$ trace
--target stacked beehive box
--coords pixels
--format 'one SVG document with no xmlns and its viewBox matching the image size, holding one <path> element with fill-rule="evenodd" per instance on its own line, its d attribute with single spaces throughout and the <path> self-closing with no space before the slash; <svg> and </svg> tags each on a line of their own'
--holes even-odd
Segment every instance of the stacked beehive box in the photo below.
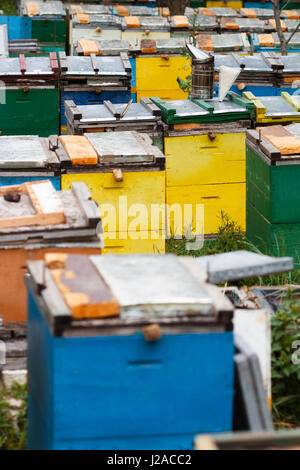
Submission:
<svg viewBox="0 0 300 470">
<path fill-rule="evenodd" d="M 24 284 L 25 265 L 27 259 L 41 259 L 46 252 L 51 259 L 51 252 L 64 253 L 101 254 L 101 229 L 99 212 L 96 204 L 91 201 L 91 196 L 85 184 L 81 183 L 73 184 L 71 191 L 56 191 L 50 180 L 44 181 L 33 181 L 22 184 L 0 187 L 0 251 L 1 255 L 0 286 L 1 291 L 0 302 L 1 315 L 5 323 L 26 322 L 26 290 Z"/>
<path fill-rule="evenodd" d="M 41 136 L 47 136 L 58 133 L 59 125 L 59 92 L 58 88 L 59 78 L 59 70 L 56 53 L 52 52 L 48 57 L 26 57 L 23 54 L 16 58 L 3 58 L 0 63 L 1 98 L 0 130 L 3 135 L 33 134 L 37 134 Z"/>
<path fill-rule="evenodd" d="M 64 105 L 65 100 L 73 100 L 77 105 L 100 104 L 107 100 L 116 103 L 127 103 L 131 97 L 131 66 L 128 57 L 126 53 L 122 53 L 117 57 L 101 57 L 93 55 L 84 57 L 76 56 L 71 56 L 67 57 L 64 53 L 60 53 L 60 88 L 61 110 L 61 133 L 66 133 L 66 123 Z"/>
<path fill-rule="evenodd" d="M 41 2 L 37 1 L 31 2 L 24 0 L 21 5 L 20 11 L 21 15 L 32 18 L 32 29 L 30 38 L 37 39 L 40 44 L 41 52 L 47 52 L 65 50 L 67 37 L 67 27 L 66 10 L 62 1 L 53 1 Z M 23 39 L 29 39 L 28 37 Z"/>
<path fill-rule="evenodd" d="M 300 225 L 299 196 L 298 186 L 300 166 L 300 133 L 299 124 L 293 124 L 286 127 L 280 125 L 258 128 L 254 131 L 248 131 L 247 136 L 247 238 L 264 251 L 278 255 L 284 253 L 294 257 L 296 263 L 300 257 L 299 235 Z"/>
<path fill-rule="evenodd" d="M 88 133 L 83 136 L 61 136 L 56 145 L 63 148 L 65 160 L 61 160 L 62 169 L 61 184 L 62 189 L 70 189 L 73 182 L 84 181 L 90 189 L 93 199 L 98 203 L 102 210 L 105 248 L 104 253 L 164 253 L 165 249 L 165 158 L 159 149 L 153 145 L 149 135 L 129 131 L 117 132 Z"/>
<path fill-rule="evenodd" d="M 166 158 L 166 199 L 168 206 L 178 205 L 184 215 L 184 205 L 192 205 L 194 214 L 189 213 L 183 217 L 181 223 L 177 224 L 170 218 L 169 232 L 182 235 L 182 229 L 196 229 L 196 233 L 215 234 L 220 224 L 220 214 L 221 210 L 229 214 L 244 230 L 245 221 L 245 129 L 251 125 L 250 121 L 254 113 L 253 105 L 237 95 L 230 92 L 222 103 L 215 99 L 205 101 L 198 99 L 164 102 L 156 97 L 151 99 L 162 111 L 162 118 L 166 125 L 164 132 L 164 147 Z M 197 206 L 204 207 L 204 218 L 200 215 L 198 221 L 195 210 Z"/>
<path fill-rule="evenodd" d="M 29 262 L 30 276 L 26 279 L 29 299 L 29 352 L 28 356 L 29 382 L 29 449 L 192 449 L 195 432 L 223 431 L 232 429 L 234 348 L 232 329 L 233 306 L 215 286 L 199 281 L 179 258 L 169 255 L 164 257 L 158 256 L 112 256 L 106 257 L 68 256 L 55 271 L 47 263 Z M 42 279 L 39 272 L 44 272 L 46 289 L 40 290 Z M 91 361 L 90 357 L 101 357 L 101 361 Z M 178 421 L 178 413 L 185 418 Z M 111 365 L 112 358 L 114 363 L 113 372 Z"/>
</svg>

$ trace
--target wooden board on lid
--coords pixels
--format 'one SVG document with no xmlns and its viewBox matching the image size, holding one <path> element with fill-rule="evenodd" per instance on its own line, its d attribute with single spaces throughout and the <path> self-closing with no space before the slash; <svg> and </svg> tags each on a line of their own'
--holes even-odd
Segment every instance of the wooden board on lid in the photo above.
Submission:
<svg viewBox="0 0 300 470">
<path fill-rule="evenodd" d="M 79 319 L 84 318 L 100 318 L 114 316 L 118 316 L 120 309 L 119 303 L 110 289 L 87 256 L 71 255 L 58 253 L 56 258 L 54 253 L 45 256 L 45 262 L 50 270 L 52 277 L 64 299 L 72 314 L 73 318 Z"/>
<path fill-rule="evenodd" d="M 280 151 L 282 155 L 291 155 L 300 153 L 300 139 L 287 130 L 281 125 L 272 126 L 257 128 L 257 131 L 261 133 L 262 136 L 266 139 Z"/>
</svg>

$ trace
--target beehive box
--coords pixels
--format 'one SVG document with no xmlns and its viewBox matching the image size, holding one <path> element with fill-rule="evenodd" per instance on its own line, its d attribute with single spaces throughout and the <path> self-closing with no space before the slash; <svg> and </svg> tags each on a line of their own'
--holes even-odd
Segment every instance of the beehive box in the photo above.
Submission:
<svg viewBox="0 0 300 470">
<path fill-rule="evenodd" d="M 208 7 L 202 8 L 198 8 L 198 12 L 203 15 L 208 16 L 219 18 L 224 17 L 233 17 L 231 18 L 238 16 L 238 14 L 236 10 L 232 8 L 224 6 L 217 6 L 215 7 L 213 6 L 209 8 Z"/>
<path fill-rule="evenodd" d="M 245 32 L 261 33 L 270 32 L 274 31 L 274 26 L 268 21 L 264 21 L 257 18 L 232 18 L 222 17 L 220 21 L 220 25 L 222 32 L 228 31 L 230 32 L 234 31 Z"/>
<path fill-rule="evenodd" d="M 45 267 L 44 263 L 32 262 L 28 264 L 30 275 L 26 280 L 28 290 L 28 326 L 29 414 L 28 449 L 191 449 L 195 432 L 232 430 L 233 394 L 233 363 L 232 306 L 216 287 L 199 282 L 177 256 L 163 256 L 121 256 L 97 257 L 68 257 L 65 262 L 65 269 L 61 269 L 61 283 L 55 282 L 56 274 Z M 79 300 L 73 307 L 62 291 L 62 284 L 67 285 Z M 45 269 L 46 289 L 40 290 L 40 271 Z M 68 280 L 70 270 L 75 276 Z M 92 356 L 102 360 L 91 361 Z"/>
<path fill-rule="evenodd" d="M 162 119 L 167 125 L 164 134 L 164 147 L 166 158 L 166 200 L 170 213 L 168 231 L 179 236 L 191 227 L 194 234 L 216 234 L 221 221 L 220 214 L 222 210 L 233 218 L 245 230 L 245 129 L 250 126 L 250 120 L 253 115 L 253 106 L 248 106 L 247 101 L 235 94 L 230 92 L 224 101 L 220 102 L 216 99 L 206 101 L 200 100 L 187 100 L 164 102 L 157 98 L 152 98 L 153 102 L 162 109 Z"/>
<path fill-rule="evenodd" d="M 135 65 L 137 102 L 144 97 L 157 96 L 164 100 L 186 98 L 186 93 L 180 89 L 177 80 L 179 78 L 183 80 L 191 73 L 190 64 L 190 59 L 185 56 L 185 40 L 182 38 L 169 38 L 171 39 L 142 40 L 138 41 L 136 45 L 131 47 L 131 55 L 135 57 Z M 163 75 L 164 79 L 160 79 Z"/>
<path fill-rule="evenodd" d="M 73 15 L 69 25 L 69 46 L 71 54 L 73 53 L 72 46 L 75 42 L 82 38 L 87 39 L 107 39 L 105 40 L 121 39 L 121 23 L 120 18 L 114 15 L 100 14 L 85 14 L 78 13 Z"/>
<path fill-rule="evenodd" d="M 291 95 L 287 92 L 281 92 L 281 96 L 262 96 L 256 97 L 250 92 L 243 92 L 243 96 L 254 103 L 256 116 L 255 119 L 256 125 L 264 124 L 287 123 L 300 122 L 300 101 L 298 95 Z"/>
<path fill-rule="evenodd" d="M 286 127 L 278 125 L 261 128 L 256 131 L 248 132 L 247 139 L 247 236 L 249 240 L 266 252 L 278 255 L 282 253 L 293 256 L 297 263 L 300 253 L 299 241 L 300 217 L 298 198 L 299 200 L 297 182 L 300 169 L 299 160 L 300 149 L 299 124 L 294 124 Z M 258 139 L 260 131 L 261 140 Z"/>
<path fill-rule="evenodd" d="M 61 117 L 61 133 L 65 133 L 67 123 L 65 118 L 64 103 L 65 100 L 72 100 L 78 105 L 101 104 L 106 100 L 116 103 L 126 103 L 130 100 L 131 94 L 131 66 L 128 57 L 126 53 L 122 53 L 117 57 L 101 57 L 93 55 L 84 57 L 76 56 L 67 56 L 63 53 L 59 53 L 60 69 Z"/>
<path fill-rule="evenodd" d="M 26 182 L 35 181 L 46 179 L 50 180 L 56 190 L 60 190 L 60 161 L 53 151 L 49 150 L 49 142 L 47 138 L 41 138 L 37 136 L 0 136 L 0 166 L 1 170 L 0 177 L 0 187 L 5 186 L 22 184 Z"/>
<path fill-rule="evenodd" d="M 216 73 L 215 77 L 218 81 L 219 77 L 220 66 L 225 66 L 235 68 L 240 68 L 240 72 L 231 90 L 242 95 L 242 92 L 249 91 L 258 96 L 276 96 L 283 82 L 283 73 L 284 65 L 281 60 L 281 57 L 272 53 L 265 53 L 263 54 L 257 54 L 253 56 L 243 56 L 235 54 L 227 55 L 215 55 L 215 67 Z M 218 91 L 218 82 L 216 88 Z"/>
<path fill-rule="evenodd" d="M 146 39 L 165 39 L 170 38 L 170 25 L 168 19 L 163 17 L 158 16 L 136 17 L 129 16 L 121 18 L 122 28 L 122 32 L 121 39 L 129 41 L 131 45 L 135 44 L 137 40 Z"/>
<path fill-rule="evenodd" d="M 137 5 L 121 5 L 115 4 L 117 5 L 110 5 L 109 9 L 111 13 L 120 17 L 131 16 L 148 16 L 157 15 L 157 13 L 156 9 L 150 8 L 152 7 Z"/>
<path fill-rule="evenodd" d="M 277 32 L 266 34 L 251 34 L 251 41 L 255 52 L 262 52 L 266 51 L 281 52 L 280 43 Z M 289 53 L 294 52 L 300 52 L 300 33 L 296 32 L 287 45 L 287 49 Z M 283 32 L 284 36 L 287 40 L 291 35 L 291 33 Z"/>
<path fill-rule="evenodd" d="M 163 99 L 175 99 L 185 97 L 185 93 L 180 89 L 177 82 L 177 78 L 185 79 L 190 72 L 189 63 L 188 59 L 184 55 L 186 44 L 184 38 L 171 38 L 167 39 L 147 39 L 137 40 L 134 45 L 130 45 L 129 41 L 124 40 L 100 41 L 92 41 L 80 40 L 74 45 L 74 49 L 77 55 L 89 55 L 94 52 L 97 55 L 118 55 L 123 52 L 128 53 L 132 71 L 131 88 L 132 98 L 134 102 L 138 101 L 142 97 L 160 96 Z M 164 81 L 161 80 L 161 74 L 164 74 Z"/>
<path fill-rule="evenodd" d="M 74 102 L 70 101 L 65 101 L 65 110 L 68 123 L 68 134 L 73 134 L 80 135 L 90 132 L 135 131 L 146 133 L 150 136 L 155 144 L 161 149 L 163 149 L 163 133 L 161 117 L 161 111 L 149 98 L 142 98 L 140 103 L 130 103 L 122 105 L 121 104 L 113 105 L 110 101 L 105 101 L 104 105 L 76 106 Z"/>
<path fill-rule="evenodd" d="M 50 46 L 51 45 L 59 45 L 63 47 L 66 47 L 67 31 L 66 10 L 63 3 L 60 1 L 49 1 L 45 2 L 33 1 L 35 2 L 24 1 L 21 7 L 21 15 L 32 18 L 32 38 L 37 39 L 42 44 Z"/>
<path fill-rule="evenodd" d="M 73 184 L 71 191 L 56 191 L 50 181 L 45 181 L 33 181 L 17 185 L 0 187 L 0 249 L 1 255 L 0 284 L 1 292 L 0 301 L 1 315 L 5 323 L 25 322 L 27 317 L 26 300 L 26 291 L 23 278 L 25 273 L 24 268 L 28 259 L 42 259 L 45 252 L 54 252 L 96 254 L 101 254 L 101 228 L 99 212 L 95 203 L 91 201 L 91 195 L 84 183 Z"/>
<path fill-rule="evenodd" d="M 209 34 L 201 34 L 197 35 L 197 46 L 205 51 L 211 51 L 216 53 L 227 52 L 237 52 L 250 53 L 250 44 L 247 37 L 246 33 L 225 33 L 223 34 L 217 34 L 213 35 Z"/>
<path fill-rule="evenodd" d="M 185 79 L 190 73 L 189 59 L 184 54 L 186 44 L 184 38 L 170 38 L 168 39 L 147 39 L 137 40 L 134 45 L 130 45 L 129 41 L 122 40 L 102 41 L 79 41 L 75 46 L 75 50 L 78 55 L 89 55 L 93 50 L 95 54 L 108 55 L 117 55 L 123 52 L 128 53 L 132 70 L 131 91 L 134 102 L 139 101 L 141 97 L 159 96 L 163 99 L 178 99 L 187 96 L 178 86 L 177 78 Z M 163 73 L 164 81 L 160 80 Z"/>
<path fill-rule="evenodd" d="M 191 14 L 193 15 L 180 16 L 176 16 L 170 17 L 171 37 L 175 37 L 182 36 L 188 39 L 197 32 L 206 31 L 212 33 L 217 31 L 218 27 L 218 23 L 215 17 L 211 16 L 204 15 L 198 14 L 199 15 Z"/>
<path fill-rule="evenodd" d="M 32 19 L 30 18 L 16 16 L 12 16 L 0 15 L 0 25 L 7 25 L 8 39 L 11 40 L 24 39 L 28 39 L 32 37 Z"/>
<path fill-rule="evenodd" d="M 253 7 L 255 8 L 242 8 L 239 10 L 237 12 L 239 16 L 249 18 L 257 18 L 265 20 L 270 18 L 274 18 L 274 13 L 273 9 L 265 8 L 257 8 Z M 283 17 L 285 17 L 283 11 L 282 13 Z"/>
<path fill-rule="evenodd" d="M 25 58 L 23 54 L 16 58 L 3 58 L 0 63 L 0 78 L 1 84 L 0 88 L 1 100 L 0 129 L 2 135 L 35 134 L 42 136 L 47 136 L 51 134 L 57 134 L 59 126 L 59 98 L 58 83 L 59 75 L 57 57 L 55 53 L 50 53 L 48 57 L 31 57 Z"/>
<path fill-rule="evenodd" d="M 73 182 L 82 181 L 86 183 L 91 192 L 93 199 L 99 203 L 102 212 L 105 247 L 103 253 L 165 253 L 165 158 L 161 151 L 153 145 L 149 135 L 134 132 L 124 131 L 120 132 L 88 133 L 83 136 L 61 136 L 59 144 L 64 147 L 65 163 L 61 160 L 61 165 L 66 167 L 62 173 L 61 182 L 62 189 L 69 189 Z"/>
<path fill-rule="evenodd" d="M 281 61 L 284 67 L 282 72 L 283 78 L 283 82 L 281 85 L 281 91 L 285 91 L 292 95 L 297 95 L 298 91 L 300 87 L 300 54 L 290 54 L 286 56 L 281 56 Z"/>
</svg>

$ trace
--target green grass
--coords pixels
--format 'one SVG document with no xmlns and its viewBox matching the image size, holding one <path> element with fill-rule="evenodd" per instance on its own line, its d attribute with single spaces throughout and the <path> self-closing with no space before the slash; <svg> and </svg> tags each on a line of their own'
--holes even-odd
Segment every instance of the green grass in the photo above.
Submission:
<svg viewBox="0 0 300 470">
<path fill-rule="evenodd" d="M 1 0 L 0 5 L 0 10 L 3 10 L 5 15 L 16 15 L 17 13 L 16 4 L 15 0 Z"/>
<path fill-rule="evenodd" d="M 262 254 L 254 245 L 247 240 L 245 235 L 237 223 L 233 220 L 225 213 L 221 212 L 219 217 L 220 219 L 220 225 L 215 240 L 211 240 L 205 241 L 202 250 L 191 251 L 186 249 L 187 239 L 177 239 L 173 237 L 166 241 L 166 251 L 180 256 L 189 256 L 196 257 L 240 250 L 247 250 Z M 246 286 L 279 286 L 296 284 L 300 284 L 300 264 L 295 262 L 295 269 L 291 272 L 273 275 L 248 279 L 241 281 L 227 283 L 227 285 Z M 278 245 L 278 251 L 277 256 L 285 256 Z"/>
<path fill-rule="evenodd" d="M 27 413 L 27 386 L 20 385 L 15 383 L 10 390 L 4 389 L 0 389 L 0 450 L 25 450 L 26 448 Z M 10 406 L 7 400 L 12 398 L 21 400 L 22 404 L 15 417 L 13 418 L 11 413 Z"/>
</svg>

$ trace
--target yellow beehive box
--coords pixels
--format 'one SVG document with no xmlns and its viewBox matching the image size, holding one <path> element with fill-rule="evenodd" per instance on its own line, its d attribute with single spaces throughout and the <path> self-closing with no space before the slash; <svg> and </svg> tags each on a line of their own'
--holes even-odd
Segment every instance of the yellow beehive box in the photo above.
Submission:
<svg viewBox="0 0 300 470">
<path fill-rule="evenodd" d="M 126 131 L 121 132 L 88 133 L 84 136 L 94 148 L 99 157 L 99 163 L 95 165 L 74 165 L 70 168 L 67 168 L 61 178 L 61 186 L 66 189 L 70 187 L 74 181 L 82 181 L 86 183 L 95 201 L 99 204 L 102 221 L 104 245 L 103 253 L 165 253 L 165 158 L 158 148 L 152 145 L 148 135 Z M 75 138 L 79 136 L 68 136 L 68 138 Z"/>
<path fill-rule="evenodd" d="M 186 57 L 182 56 L 175 57 L 175 56 L 160 56 L 156 57 L 136 57 L 136 80 L 137 96 L 138 100 L 142 97 L 146 97 L 157 96 L 165 101 L 183 99 L 187 98 L 187 93 L 180 89 L 177 80 L 178 77 L 184 81 L 191 73 L 191 67 Z"/>
<path fill-rule="evenodd" d="M 164 149 L 166 160 L 166 192 L 168 233 L 180 236 L 190 230 L 196 235 L 207 235 L 216 234 L 221 223 L 221 210 L 229 215 L 245 231 L 245 193 L 246 189 L 245 160 L 245 131 L 251 124 L 249 111 L 243 105 L 247 102 L 232 93 L 233 100 L 230 95 L 221 103 L 214 99 L 206 102 L 201 100 L 182 100 L 165 103 L 158 99 L 151 99 L 161 108 L 163 119 L 167 125 L 164 141 Z"/>
</svg>

